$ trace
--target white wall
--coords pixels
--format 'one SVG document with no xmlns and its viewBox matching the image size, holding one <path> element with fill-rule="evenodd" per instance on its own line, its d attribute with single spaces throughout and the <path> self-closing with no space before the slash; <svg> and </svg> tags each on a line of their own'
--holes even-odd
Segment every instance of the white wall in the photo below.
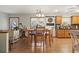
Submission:
<svg viewBox="0 0 79 59">
<path fill-rule="evenodd" d="M 8 18 L 7 14 L 1 13 L 0 14 L 0 30 L 7 30 L 9 28 L 8 23 Z"/>
<path fill-rule="evenodd" d="M 71 25 L 71 17 L 62 17 L 62 24 L 69 25 Z"/>
</svg>

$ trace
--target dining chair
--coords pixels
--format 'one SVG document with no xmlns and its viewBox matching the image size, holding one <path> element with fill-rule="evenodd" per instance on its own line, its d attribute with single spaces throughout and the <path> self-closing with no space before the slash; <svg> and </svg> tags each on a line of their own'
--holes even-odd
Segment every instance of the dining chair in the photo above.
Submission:
<svg viewBox="0 0 79 59">
<path fill-rule="evenodd" d="M 78 40 L 79 32 L 75 31 L 70 31 L 69 33 L 71 37 L 72 41 L 72 53 L 79 52 L 79 41 Z"/>
<path fill-rule="evenodd" d="M 28 39 L 31 43 L 31 46 L 34 47 L 34 42 L 36 31 L 33 29 L 28 29 Z"/>
<path fill-rule="evenodd" d="M 51 45 L 53 39 L 51 33 L 50 32 L 52 31 L 47 29 L 45 32 L 46 32 L 45 37 L 45 42 L 47 45 L 47 47 L 51 47 L 52 43 Z"/>
<path fill-rule="evenodd" d="M 45 38 L 45 27 L 36 27 L 36 31 L 35 40 L 35 51 L 37 46 L 38 48 L 40 44 L 40 47 L 43 47 L 43 53 L 44 51 Z"/>
<path fill-rule="evenodd" d="M 29 41 L 28 36 L 28 31 L 26 26 L 22 31 L 22 39 L 24 42 L 26 46 L 27 43 L 27 46 Z"/>
<path fill-rule="evenodd" d="M 50 48 L 52 46 L 53 40 L 53 32 L 54 28 L 52 26 L 51 29 L 49 31 L 50 39 L 49 37 L 50 43 Z"/>
</svg>

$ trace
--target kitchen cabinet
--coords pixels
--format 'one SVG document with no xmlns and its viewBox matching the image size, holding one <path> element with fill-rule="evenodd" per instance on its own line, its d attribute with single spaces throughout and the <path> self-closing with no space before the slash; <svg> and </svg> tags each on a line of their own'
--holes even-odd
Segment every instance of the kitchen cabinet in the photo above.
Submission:
<svg viewBox="0 0 79 59">
<path fill-rule="evenodd" d="M 79 24 L 79 16 L 72 16 L 71 19 L 71 24 Z"/>
<path fill-rule="evenodd" d="M 61 38 L 69 38 L 70 37 L 69 32 L 69 30 L 65 29 L 58 29 L 60 30 L 56 30 L 56 37 Z"/>
<path fill-rule="evenodd" d="M 79 25 L 79 15 L 77 18 L 77 22 Z"/>
<path fill-rule="evenodd" d="M 56 30 L 56 36 L 60 38 L 63 38 L 65 33 L 64 34 L 64 30 Z"/>
<path fill-rule="evenodd" d="M 62 18 L 63 17 L 59 16 L 54 17 L 56 18 L 55 22 L 57 23 L 55 24 L 61 24 L 62 22 Z"/>
<path fill-rule="evenodd" d="M 65 32 L 64 36 L 65 34 L 65 38 L 69 38 L 70 37 L 69 32 L 69 30 L 65 30 L 64 32 Z"/>
</svg>

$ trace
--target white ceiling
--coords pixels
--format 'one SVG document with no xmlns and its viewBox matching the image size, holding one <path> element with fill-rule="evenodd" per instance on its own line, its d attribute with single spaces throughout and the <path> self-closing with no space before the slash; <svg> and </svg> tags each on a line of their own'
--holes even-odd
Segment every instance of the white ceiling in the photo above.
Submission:
<svg viewBox="0 0 79 59">
<path fill-rule="evenodd" d="M 41 9 L 42 11 L 42 13 L 78 13 L 79 11 L 77 12 L 75 11 L 79 9 L 79 6 L 71 5 L 0 5 L 0 12 L 6 13 L 9 14 L 32 14 L 36 13 L 36 9 Z"/>
</svg>

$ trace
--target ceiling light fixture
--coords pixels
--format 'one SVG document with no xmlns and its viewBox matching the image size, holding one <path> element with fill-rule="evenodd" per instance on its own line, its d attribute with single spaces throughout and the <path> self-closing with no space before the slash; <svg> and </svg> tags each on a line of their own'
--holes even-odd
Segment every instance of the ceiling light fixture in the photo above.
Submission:
<svg viewBox="0 0 79 59">
<path fill-rule="evenodd" d="M 37 9 L 36 12 L 36 17 L 44 17 L 44 15 L 40 9 Z"/>
</svg>

